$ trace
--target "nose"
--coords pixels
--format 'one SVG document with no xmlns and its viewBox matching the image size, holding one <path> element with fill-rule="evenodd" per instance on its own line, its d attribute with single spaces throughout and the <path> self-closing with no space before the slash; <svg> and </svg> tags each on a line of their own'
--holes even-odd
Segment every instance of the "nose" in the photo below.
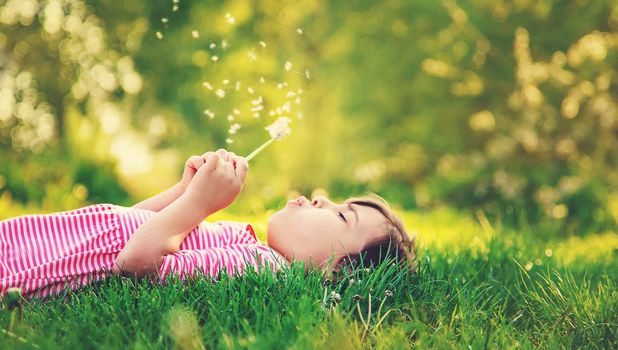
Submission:
<svg viewBox="0 0 618 350">
<path fill-rule="evenodd" d="M 333 204 L 330 200 L 325 197 L 321 195 L 317 195 L 319 196 L 314 197 L 311 203 L 314 207 L 316 207 L 320 208 L 332 206 Z"/>
</svg>

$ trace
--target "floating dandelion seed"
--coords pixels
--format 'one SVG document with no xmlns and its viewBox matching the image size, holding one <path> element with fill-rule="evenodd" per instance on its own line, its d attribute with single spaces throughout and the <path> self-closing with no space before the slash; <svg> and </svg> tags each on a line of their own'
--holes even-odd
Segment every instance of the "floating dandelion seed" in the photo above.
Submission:
<svg viewBox="0 0 618 350">
<path fill-rule="evenodd" d="M 266 47 L 266 43 L 264 41 L 260 41 L 259 43 L 264 49 Z"/>
<path fill-rule="evenodd" d="M 161 21 L 162 23 L 167 24 L 169 20 L 167 19 L 169 18 L 163 17 L 162 16 Z"/>
<path fill-rule="evenodd" d="M 235 134 L 240 127 L 242 127 L 239 125 L 241 124 L 235 123 L 231 125 L 228 131 L 231 134 Z"/>
<path fill-rule="evenodd" d="M 305 70 L 304 73 L 305 77 L 307 80 L 311 79 L 311 76 L 309 70 Z"/>
<path fill-rule="evenodd" d="M 221 48 L 224 49 L 228 48 L 229 46 L 229 44 L 227 40 L 225 39 L 224 38 L 221 42 Z"/>
<path fill-rule="evenodd" d="M 209 117 L 211 119 L 212 119 L 216 116 L 215 115 L 213 112 L 208 109 L 205 109 L 203 113 Z"/>
<path fill-rule="evenodd" d="M 293 97 L 297 94 L 296 93 L 292 91 L 289 91 L 288 93 L 287 91 L 286 98 Z"/>
<path fill-rule="evenodd" d="M 284 66 L 284 68 L 286 71 L 290 71 L 292 67 L 292 63 L 288 61 L 287 60 Z"/>
<path fill-rule="evenodd" d="M 264 128 L 270 133 L 271 139 L 267 141 L 246 157 L 246 160 L 249 161 L 265 148 L 271 143 L 276 140 L 280 141 L 291 133 L 291 130 L 288 125 L 292 121 L 288 118 L 284 117 L 279 117 L 274 123 Z"/>
<path fill-rule="evenodd" d="M 179 9 L 179 6 L 177 5 L 173 5 L 172 11 L 175 12 Z"/>
<path fill-rule="evenodd" d="M 213 55 L 211 58 L 211 59 L 213 62 L 217 62 L 219 58 L 217 55 Z"/>
<path fill-rule="evenodd" d="M 235 23 L 235 19 L 230 13 L 226 13 L 225 16 L 226 19 L 229 24 L 233 24 Z"/>
<path fill-rule="evenodd" d="M 282 89 L 284 87 L 283 83 L 279 83 L 276 85 L 277 89 Z"/>
<path fill-rule="evenodd" d="M 248 59 L 251 61 L 255 61 L 257 58 L 257 56 L 254 50 L 250 50 L 248 53 Z"/>
<path fill-rule="evenodd" d="M 232 121 L 236 118 L 231 114 L 230 113 L 227 117 L 228 122 L 229 121 Z"/>
<path fill-rule="evenodd" d="M 301 98 L 299 97 L 297 97 L 294 102 L 297 104 L 300 104 L 301 100 Z"/>
<path fill-rule="evenodd" d="M 156 36 L 158 39 L 162 39 L 164 36 L 162 32 L 158 31 L 156 32 Z"/>
<path fill-rule="evenodd" d="M 252 87 L 248 87 L 247 90 L 249 94 L 254 94 L 255 91 L 254 90 Z"/>
<path fill-rule="evenodd" d="M 216 43 L 212 42 L 214 43 L 210 43 L 209 46 L 210 49 L 215 49 L 216 47 Z"/>
<path fill-rule="evenodd" d="M 225 91 L 221 89 L 217 89 L 214 94 L 220 98 L 226 97 L 225 96 Z"/>
<path fill-rule="evenodd" d="M 236 81 L 235 86 L 235 90 L 238 91 L 240 90 L 240 85 L 241 85 L 240 81 Z"/>
<path fill-rule="evenodd" d="M 192 33 L 191 32 L 193 38 L 199 38 L 199 32 L 197 30 L 193 30 Z"/>
<path fill-rule="evenodd" d="M 296 32 L 298 33 L 296 34 L 302 35 L 303 34 L 303 30 L 301 28 L 297 28 Z"/>
<path fill-rule="evenodd" d="M 233 112 L 234 114 L 239 115 L 241 113 L 240 110 L 236 109 L 234 109 Z"/>
<path fill-rule="evenodd" d="M 263 98 L 264 97 L 260 96 L 256 99 L 251 101 L 252 104 L 254 105 L 258 105 L 262 103 L 263 102 Z"/>
<path fill-rule="evenodd" d="M 227 138 L 226 141 L 226 143 L 231 144 L 234 142 L 231 138 Z"/>
<path fill-rule="evenodd" d="M 205 83 L 201 84 L 209 90 L 213 90 L 213 86 L 208 82 L 203 82 Z"/>
<path fill-rule="evenodd" d="M 225 85 L 229 84 L 229 79 L 225 79 L 221 82 Z"/>
</svg>

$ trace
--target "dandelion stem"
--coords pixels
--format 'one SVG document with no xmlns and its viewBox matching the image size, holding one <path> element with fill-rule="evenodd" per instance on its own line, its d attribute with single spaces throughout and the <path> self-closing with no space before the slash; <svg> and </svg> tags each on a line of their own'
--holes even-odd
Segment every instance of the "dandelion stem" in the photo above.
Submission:
<svg viewBox="0 0 618 350">
<path fill-rule="evenodd" d="M 246 157 L 247 163 L 271 143 L 276 139 L 272 138 L 266 142 L 259 147 Z"/>
</svg>

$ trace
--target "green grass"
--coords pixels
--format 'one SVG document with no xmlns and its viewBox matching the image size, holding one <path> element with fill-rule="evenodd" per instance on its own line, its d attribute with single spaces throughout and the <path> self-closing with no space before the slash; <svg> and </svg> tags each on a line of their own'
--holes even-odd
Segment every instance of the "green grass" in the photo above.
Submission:
<svg viewBox="0 0 618 350">
<path fill-rule="evenodd" d="M 618 348 L 617 234 L 609 232 L 575 238 L 542 235 L 531 228 L 518 232 L 489 225 L 482 215 L 476 220 L 447 211 L 439 211 L 430 214 L 404 213 L 404 219 L 410 228 L 420 230 L 417 273 L 411 278 L 387 263 L 370 271 L 358 271 L 335 282 L 325 282 L 315 273 L 304 274 L 298 265 L 276 275 L 250 272 L 234 279 L 224 276 L 216 283 L 206 278 L 197 278 L 184 282 L 172 280 L 165 286 L 154 285 L 147 281 L 138 282 L 116 276 L 68 295 L 69 300 L 23 300 L 20 307 L 9 310 L 5 299 L 0 316 L 0 326 L 7 332 L 0 333 L 0 348 L 133 348 L 229 349 L 235 348 L 280 349 L 342 349 L 375 348 L 379 349 L 436 348 L 508 349 L 513 348 Z M 604 242 L 593 250 L 588 246 L 599 241 Z"/>
</svg>

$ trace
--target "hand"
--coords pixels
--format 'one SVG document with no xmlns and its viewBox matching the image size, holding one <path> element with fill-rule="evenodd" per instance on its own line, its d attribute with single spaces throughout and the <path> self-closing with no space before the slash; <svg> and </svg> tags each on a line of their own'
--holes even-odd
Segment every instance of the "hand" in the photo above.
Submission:
<svg viewBox="0 0 618 350">
<path fill-rule="evenodd" d="M 185 191 L 184 196 L 201 208 L 203 208 L 208 215 L 223 209 L 230 205 L 239 194 L 244 184 L 248 170 L 248 163 L 244 157 L 239 156 L 221 149 L 216 152 L 207 152 L 203 160 L 203 164 L 198 167 Z"/>
<path fill-rule="evenodd" d="M 195 175 L 198 169 L 203 166 L 206 160 L 209 155 L 217 153 L 220 157 L 226 160 L 232 159 L 235 169 L 239 157 L 232 152 L 228 152 L 224 149 L 220 149 L 215 152 L 210 151 L 205 153 L 201 155 L 192 155 L 186 160 L 182 177 L 180 181 L 180 185 L 182 189 L 182 193 L 184 193 L 189 185 L 192 179 Z"/>
</svg>

